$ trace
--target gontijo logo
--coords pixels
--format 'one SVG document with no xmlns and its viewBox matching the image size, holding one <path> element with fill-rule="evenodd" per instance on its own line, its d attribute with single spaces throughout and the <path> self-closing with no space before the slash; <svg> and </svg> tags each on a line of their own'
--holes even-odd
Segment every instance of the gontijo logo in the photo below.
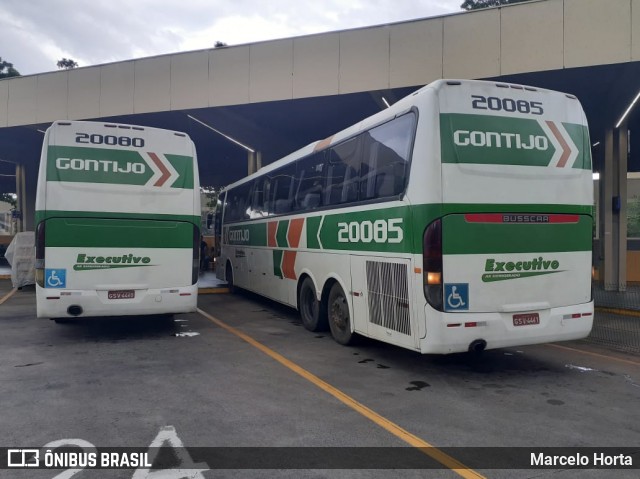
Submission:
<svg viewBox="0 0 640 479">
<path fill-rule="evenodd" d="M 140 185 L 165 188 L 176 187 L 192 187 L 192 168 L 193 158 L 189 156 L 117 149 L 58 146 L 48 146 L 47 181 L 54 181 L 121 184 L 126 185 Z"/>
</svg>

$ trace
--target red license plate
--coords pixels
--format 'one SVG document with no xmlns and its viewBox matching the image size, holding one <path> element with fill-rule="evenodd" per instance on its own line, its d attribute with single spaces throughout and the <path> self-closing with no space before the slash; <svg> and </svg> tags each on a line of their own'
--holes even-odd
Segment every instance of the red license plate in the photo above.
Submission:
<svg viewBox="0 0 640 479">
<path fill-rule="evenodd" d="M 114 291 L 108 291 L 108 299 L 130 299 L 135 297 L 135 291 L 133 290 L 116 290 Z"/>
<path fill-rule="evenodd" d="M 540 322 L 539 313 L 528 313 L 526 314 L 519 314 L 513 315 L 513 326 L 523 326 L 539 324 Z"/>
</svg>

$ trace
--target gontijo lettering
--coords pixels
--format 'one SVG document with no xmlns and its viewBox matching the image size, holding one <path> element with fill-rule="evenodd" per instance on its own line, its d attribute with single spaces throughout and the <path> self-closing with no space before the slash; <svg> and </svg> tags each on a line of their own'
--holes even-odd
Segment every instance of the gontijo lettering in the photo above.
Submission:
<svg viewBox="0 0 640 479">
<path fill-rule="evenodd" d="M 457 146 L 491 147 L 513 149 L 537 150 L 546 151 L 549 147 L 549 141 L 546 136 L 538 135 L 529 135 L 526 137 L 517 133 L 491 132 L 460 130 L 454 131 L 454 141 Z"/>
<path fill-rule="evenodd" d="M 144 174 L 146 170 L 145 164 L 140 162 L 132 163 L 126 163 L 124 167 L 118 165 L 118 162 L 111 160 L 102 160 L 70 158 L 57 158 L 55 164 L 57 169 L 62 170 L 90 171 L 99 172 L 106 172 Z"/>
</svg>

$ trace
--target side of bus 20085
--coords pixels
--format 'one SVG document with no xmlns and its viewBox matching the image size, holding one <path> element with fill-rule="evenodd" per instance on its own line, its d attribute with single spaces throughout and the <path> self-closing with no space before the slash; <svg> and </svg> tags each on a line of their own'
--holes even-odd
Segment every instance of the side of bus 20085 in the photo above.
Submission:
<svg viewBox="0 0 640 479">
<path fill-rule="evenodd" d="M 217 274 L 232 286 L 244 288 L 299 309 L 304 326 L 313 332 L 328 327 L 337 342 L 348 345 L 357 334 L 425 353 L 450 353 L 583 338 L 592 330 L 593 302 L 591 297 L 592 173 L 588 127 L 582 107 L 575 96 L 528 86 L 483 81 L 441 80 L 428 85 L 381 112 L 326 139 L 311 144 L 229 186 L 221 196 L 222 204 L 216 215 L 218 242 Z"/>
</svg>

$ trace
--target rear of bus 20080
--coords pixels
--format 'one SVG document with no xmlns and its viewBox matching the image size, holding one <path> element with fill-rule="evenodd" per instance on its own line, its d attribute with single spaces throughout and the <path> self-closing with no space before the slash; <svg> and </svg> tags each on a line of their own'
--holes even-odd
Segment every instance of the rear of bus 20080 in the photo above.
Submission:
<svg viewBox="0 0 640 479">
<path fill-rule="evenodd" d="M 195 311 L 197 299 L 200 205 L 197 164 L 194 146 L 189 137 L 182 133 L 151 128 L 93 122 L 58 121 L 47 130 L 43 146 L 36 199 L 36 292 L 38 317 L 59 318 L 177 313 Z"/>
<path fill-rule="evenodd" d="M 579 101 L 570 95 L 527 87 L 486 82 L 441 82 L 438 93 L 441 152 L 442 206 L 437 218 L 426 230 L 423 238 L 427 315 L 438 318 L 431 329 L 436 342 L 431 342 L 429 333 L 420 345 L 423 352 L 449 352 L 486 349 L 583 338 L 589 334 L 594 319 L 591 293 L 593 185 L 588 127 Z"/>
</svg>

